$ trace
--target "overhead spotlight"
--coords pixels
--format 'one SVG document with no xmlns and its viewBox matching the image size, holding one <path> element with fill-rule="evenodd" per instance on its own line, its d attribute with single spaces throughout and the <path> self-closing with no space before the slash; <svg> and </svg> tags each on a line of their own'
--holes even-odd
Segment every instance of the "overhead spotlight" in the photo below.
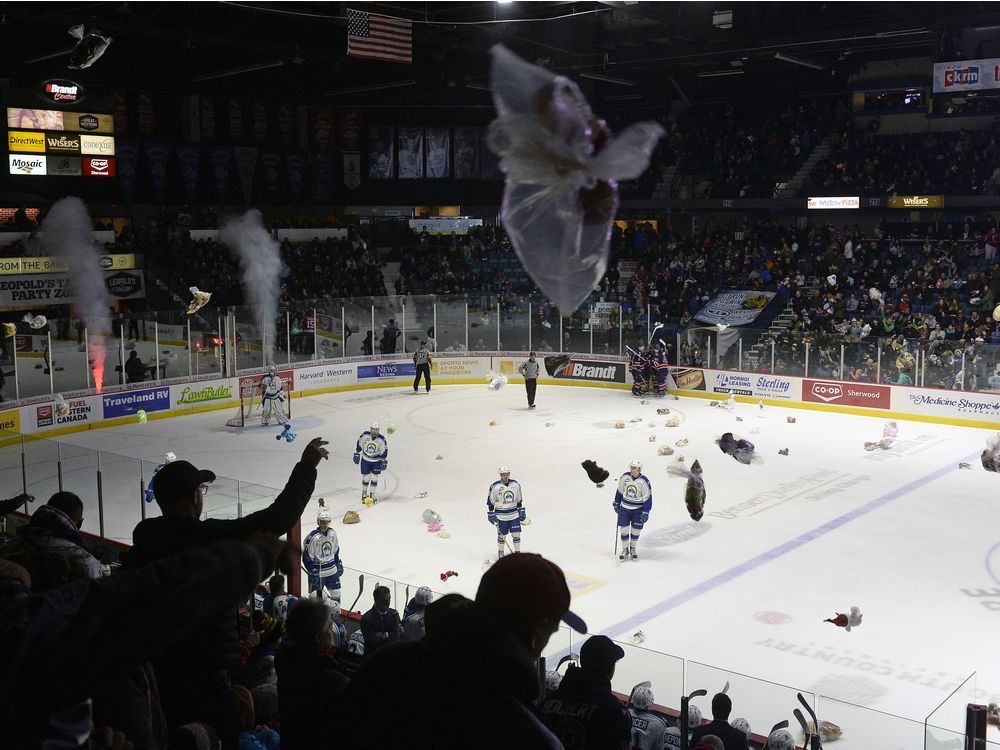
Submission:
<svg viewBox="0 0 1000 750">
<path fill-rule="evenodd" d="M 775 52 L 774 59 L 798 65 L 816 70 L 822 70 L 825 66 L 811 61 L 785 54 L 781 52 Z"/>
<path fill-rule="evenodd" d="M 633 87 L 639 85 L 635 82 L 598 73 L 582 72 L 580 77 L 603 82 Z"/>
<path fill-rule="evenodd" d="M 497 4 L 500 5 L 508 5 L 513 3 L 513 0 L 496 0 Z"/>
</svg>

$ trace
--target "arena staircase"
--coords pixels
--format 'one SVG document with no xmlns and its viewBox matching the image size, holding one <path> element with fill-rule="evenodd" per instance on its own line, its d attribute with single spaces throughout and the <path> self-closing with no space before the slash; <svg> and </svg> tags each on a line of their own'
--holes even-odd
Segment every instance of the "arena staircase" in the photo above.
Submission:
<svg viewBox="0 0 1000 750">
<path fill-rule="evenodd" d="M 756 341 L 745 354 L 749 365 L 746 369 L 757 372 L 759 364 L 763 361 L 770 365 L 770 340 L 789 328 L 794 316 L 793 305 L 789 302 L 786 306 L 775 318 L 768 329 L 762 332 Z"/>
<path fill-rule="evenodd" d="M 832 149 L 831 136 L 827 135 L 813 150 L 792 177 L 785 183 L 779 185 L 776 190 L 775 197 L 782 198 L 794 197 L 798 196 L 806 179 L 817 164 L 828 157 Z"/>
</svg>

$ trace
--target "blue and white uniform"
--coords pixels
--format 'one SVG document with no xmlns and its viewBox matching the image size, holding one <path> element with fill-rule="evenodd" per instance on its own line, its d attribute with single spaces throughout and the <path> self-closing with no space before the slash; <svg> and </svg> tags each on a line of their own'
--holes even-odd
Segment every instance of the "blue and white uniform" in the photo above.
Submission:
<svg viewBox="0 0 1000 750">
<path fill-rule="evenodd" d="M 652 504 L 651 484 L 648 478 L 641 473 L 641 462 L 635 461 L 631 464 L 630 471 L 621 476 L 613 503 L 613 509 L 617 512 L 620 537 L 623 549 L 619 559 L 637 559 L 636 548 L 641 530 L 648 519 Z M 638 468 L 637 476 L 633 476 L 631 467 Z"/>
<path fill-rule="evenodd" d="M 165 454 L 164 463 L 157 465 L 154 469 L 146 488 L 145 497 L 145 501 L 148 503 L 152 503 L 155 498 L 154 487 L 155 478 L 157 474 L 164 466 L 173 461 L 176 460 L 176 456 L 172 451 Z"/>
<path fill-rule="evenodd" d="M 271 366 L 259 382 L 258 387 L 262 393 L 262 425 L 269 425 L 273 423 L 284 425 L 288 423 L 287 411 L 284 406 L 285 396 L 284 385 L 275 368 Z"/>
<path fill-rule="evenodd" d="M 517 481 L 510 479 L 508 467 L 500 467 L 501 479 L 492 483 L 489 489 L 487 500 L 488 511 L 487 516 L 490 523 L 496 525 L 497 531 L 498 557 L 504 556 L 505 538 L 509 533 L 512 537 L 514 552 L 520 552 L 521 521 L 525 521 L 526 513 L 523 507 L 521 488 Z"/>
<path fill-rule="evenodd" d="M 344 570 L 339 553 L 339 543 L 336 532 L 329 526 L 325 530 L 315 529 L 308 534 L 303 543 L 302 562 L 309 575 L 308 583 L 310 592 L 319 592 L 321 588 L 326 588 L 334 599 L 339 601 L 341 593 L 340 578 Z"/>
<path fill-rule="evenodd" d="M 630 708 L 629 713 L 631 720 L 631 740 L 633 750 L 662 750 L 664 746 L 665 734 L 668 728 L 665 719 L 659 715 L 650 711 Z"/>
<path fill-rule="evenodd" d="M 360 467 L 362 478 L 362 500 L 367 497 L 371 497 L 377 500 L 378 476 L 387 469 L 388 450 L 386 438 L 379 433 L 379 427 L 378 423 L 373 423 L 368 431 L 363 432 L 358 439 L 353 459 Z"/>
</svg>

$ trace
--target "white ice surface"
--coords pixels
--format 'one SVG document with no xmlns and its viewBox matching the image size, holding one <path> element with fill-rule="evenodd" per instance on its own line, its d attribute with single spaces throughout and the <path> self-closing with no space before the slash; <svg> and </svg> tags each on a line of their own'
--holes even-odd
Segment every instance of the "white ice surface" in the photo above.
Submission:
<svg viewBox="0 0 1000 750">
<path fill-rule="evenodd" d="M 573 608 L 597 631 L 624 641 L 641 629 L 649 649 L 921 721 L 971 672 L 978 670 L 978 703 L 1000 699 L 1000 658 L 993 646 L 1000 605 L 1000 528 L 994 521 L 1000 477 L 983 471 L 978 460 L 987 431 L 901 421 L 897 443 L 889 452 L 864 452 L 863 442 L 881 438 L 883 419 L 744 405 L 729 413 L 696 399 L 638 401 L 624 391 L 541 386 L 536 409 L 529 412 L 520 386 L 493 392 L 481 386 L 445 386 L 414 395 L 407 386 L 296 399 L 292 405 L 296 443 L 276 442 L 277 428 L 238 430 L 223 427 L 229 413 L 219 411 L 64 436 L 68 443 L 158 462 L 167 450 L 221 475 L 280 488 L 308 439 L 320 435 L 332 442 L 303 524 L 309 530 L 320 495 L 332 506 L 346 566 L 441 591 L 473 596 L 486 559 L 496 556 L 495 535 L 486 518 L 485 494 L 502 463 L 522 485 L 530 525 L 523 527 L 523 550 L 542 553 L 564 567 L 574 592 Z M 619 563 L 614 554 L 614 482 L 637 456 L 653 486 L 654 507 L 640 543 L 638 562 Z M 359 470 L 351 461 L 357 435 L 376 417 L 396 425 L 379 504 L 369 509 L 360 504 Z M 666 468 L 676 457 L 657 456 L 659 445 L 689 439 L 676 453 L 701 462 L 708 494 L 705 518 L 696 525 L 686 515 L 683 480 L 667 476 Z M 754 700 L 784 701 L 775 722 L 792 711 L 785 691 L 688 664 L 688 687 L 703 674 L 710 695 L 732 680 L 736 716 Z M 719 451 L 713 440 L 727 430 L 754 441 L 764 463 L 744 467 Z M 652 679 L 667 659 L 628 659 L 615 683 Z M 820 714 L 844 727 L 843 747 L 850 747 L 851 728 L 872 717 L 847 707 Z M 859 605 L 865 622 L 850 634 L 822 620 Z M 579 462 L 592 458 L 612 474 L 603 490 L 590 483 Z M 426 532 L 420 514 L 428 506 L 442 515 L 449 540 Z M 681 427 L 667 428 L 656 407 L 667 407 L 683 416 Z M 661 677 L 662 702 L 676 705 L 673 682 Z M 339 519 L 348 508 L 361 512 L 362 523 L 345 527 Z M 116 528 L 113 508 L 106 519 L 110 533 L 127 537 L 128 528 Z M 449 568 L 460 574 L 442 584 L 438 575 Z M 208 502 L 225 502 L 222 487 Z M 985 588 L 997 597 L 970 596 Z M 345 581 L 345 596 L 358 585 Z"/>
</svg>

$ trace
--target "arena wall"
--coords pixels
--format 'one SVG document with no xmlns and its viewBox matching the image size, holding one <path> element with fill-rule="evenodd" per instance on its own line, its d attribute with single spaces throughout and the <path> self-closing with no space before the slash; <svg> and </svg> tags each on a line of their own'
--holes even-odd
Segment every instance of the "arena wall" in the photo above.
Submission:
<svg viewBox="0 0 1000 750">
<path fill-rule="evenodd" d="M 723 398 L 732 391 L 738 401 L 779 406 L 1000 430 L 1000 394 L 963 392 L 695 368 L 672 368 L 672 394 L 703 398 Z M 260 375 L 262 370 L 231 378 L 207 378 L 110 389 L 101 394 L 83 392 L 62 394 L 71 409 L 67 416 L 56 415 L 52 398 L 44 397 L 0 409 L 0 432 L 47 436 L 135 422 L 140 408 L 152 420 L 211 410 L 237 409 L 241 386 L 245 392 Z M 407 354 L 294 364 L 279 370 L 292 398 L 363 389 L 408 387 L 414 376 L 413 362 Z M 629 390 L 626 359 L 619 357 L 550 354 L 540 357 L 540 384 Z M 431 365 L 434 385 L 462 384 L 486 387 L 491 373 L 506 374 L 511 388 L 524 383 L 516 368 L 527 356 L 523 353 L 495 352 L 487 353 L 436 355 Z"/>
</svg>

